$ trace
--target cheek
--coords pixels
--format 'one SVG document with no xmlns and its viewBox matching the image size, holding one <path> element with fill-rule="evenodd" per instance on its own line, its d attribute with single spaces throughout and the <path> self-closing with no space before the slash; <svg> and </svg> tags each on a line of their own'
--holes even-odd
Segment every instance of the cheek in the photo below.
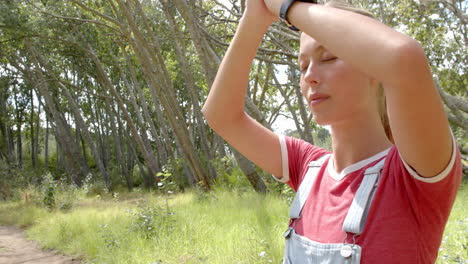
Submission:
<svg viewBox="0 0 468 264">
<path fill-rule="evenodd" d="M 332 70 L 328 72 L 333 73 L 334 80 L 338 82 L 346 83 L 350 84 L 348 83 L 354 82 L 355 74 L 355 73 L 352 68 L 347 65 L 343 61 L 339 60 L 333 66 L 333 70 Z"/>
<path fill-rule="evenodd" d="M 367 84 L 367 80 L 362 72 L 356 70 L 340 60 L 336 62 L 333 73 L 334 73 L 333 81 L 335 89 L 339 89 L 339 93 L 349 98 L 352 97 L 357 97 L 357 96 L 361 97 L 363 92 L 365 92 Z"/>
<path fill-rule="evenodd" d="M 302 81 L 302 77 L 299 86 L 300 84 L 300 86 L 301 93 L 304 97 L 306 93 L 306 86 L 303 80 Z"/>
</svg>

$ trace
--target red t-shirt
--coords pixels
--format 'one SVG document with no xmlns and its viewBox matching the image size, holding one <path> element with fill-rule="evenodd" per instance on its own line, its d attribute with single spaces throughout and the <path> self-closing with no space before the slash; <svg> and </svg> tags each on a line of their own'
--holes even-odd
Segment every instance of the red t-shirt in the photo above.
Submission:
<svg viewBox="0 0 468 264">
<path fill-rule="evenodd" d="M 460 154 L 454 142 L 454 146 L 451 161 L 445 170 L 433 178 L 422 178 L 402 160 L 395 146 L 346 168 L 339 174 L 334 170 L 333 155 L 326 159 L 317 176 L 316 181 L 304 206 L 300 217 L 294 225 L 297 233 L 315 241 L 323 243 L 342 243 L 346 236 L 342 230 L 343 222 L 366 169 L 386 157 L 385 163 L 377 190 L 367 218 L 363 233 L 356 238 L 356 243 L 362 247 L 361 263 L 435 263 L 444 229 L 452 207 L 461 181 L 462 169 Z M 309 163 L 330 152 L 312 145 L 302 140 L 289 137 L 280 136 L 283 165 L 283 177 L 280 181 L 285 182 L 296 191 L 305 175 Z M 352 234 L 345 242 L 352 243 Z"/>
</svg>

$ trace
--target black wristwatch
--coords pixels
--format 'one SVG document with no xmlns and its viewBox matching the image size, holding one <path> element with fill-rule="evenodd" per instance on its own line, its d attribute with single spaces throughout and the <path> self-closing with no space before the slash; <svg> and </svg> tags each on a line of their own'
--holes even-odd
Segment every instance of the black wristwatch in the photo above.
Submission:
<svg viewBox="0 0 468 264">
<path fill-rule="evenodd" d="M 287 18 L 287 14 L 290 8 L 294 2 L 305 2 L 317 4 L 317 0 L 285 0 L 282 5 L 280 11 L 280 16 L 281 20 L 287 24 L 289 28 L 295 31 L 299 31 L 299 29 L 294 26 L 289 22 Z"/>
</svg>

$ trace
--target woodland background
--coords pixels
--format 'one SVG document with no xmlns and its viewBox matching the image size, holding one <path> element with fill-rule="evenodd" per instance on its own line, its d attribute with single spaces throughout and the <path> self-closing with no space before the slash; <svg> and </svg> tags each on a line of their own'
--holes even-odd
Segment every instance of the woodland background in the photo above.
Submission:
<svg viewBox="0 0 468 264">
<path fill-rule="evenodd" d="M 78 186 L 91 181 L 108 191 L 121 189 L 170 187 L 175 191 L 197 186 L 206 191 L 219 183 L 266 192 L 276 186 L 270 177 L 234 150 L 208 128 L 200 110 L 245 6 L 245 0 L 204 1 L 198 0 L 68 0 L 1 0 L 0 8 L 0 197 L 7 198 L 14 195 L 13 189 L 31 185 L 40 185 L 46 176 Z M 467 63 L 468 27 L 467 2 L 460 0 L 401 1 L 391 0 L 354 0 L 350 2 L 367 8 L 386 24 L 418 40 L 424 47 L 432 68 L 434 79 L 445 105 L 452 129 L 463 155 L 465 176 L 468 171 L 468 92 Z M 277 22 L 270 29 L 265 37 L 252 68 L 245 110 L 265 126 L 275 130 L 288 119 L 290 124 L 283 132 L 323 147 L 330 147 L 329 132 L 315 123 L 300 93 L 297 60 L 299 34 L 288 29 L 284 24 Z"/>
<path fill-rule="evenodd" d="M 282 235 L 288 224 L 287 210 L 295 193 L 286 185 L 278 183 L 269 175 L 248 161 L 209 129 L 201 113 L 201 108 L 245 7 L 245 0 L 0 0 L 0 225 L 27 228 L 26 233 L 43 247 L 54 249 L 88 263 L 144 264 L 159 263 L 279 263 L 283 257 L 284 239 Z M 468 48 L 468 2 L 463 0 L 347 0 L 373 12 L 381 21 L 419 41 L 425 50 L 464 163 L 464 179 L 443 235 L 436 263 L 468 263 L 468 117 Z M 330 137 L 328 129 L 316 125 L 300 93 L 297 60 L 299 34 L 278 22 L 270 27 L 252 66 L 245 110 L 268 129 L 302 139 L 330 150 Z M 0 257 L 7 251 L 0 246 Z"/>
</svg>

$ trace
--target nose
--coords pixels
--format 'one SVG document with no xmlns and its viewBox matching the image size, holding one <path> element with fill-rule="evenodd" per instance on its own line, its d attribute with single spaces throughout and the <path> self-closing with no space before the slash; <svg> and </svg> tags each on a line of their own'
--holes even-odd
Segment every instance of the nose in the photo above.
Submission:
<svg viewBox="0 0 468 264">
<path fill-rule="evenodd" d="M 307 86 L 316 86 L 319 84 L 319 80 L 317 67 L 314 67 L 314 64 L 310 63 L 307 67 L 307 68 L 303 74 L 303 80 Z"/>
</svg>

